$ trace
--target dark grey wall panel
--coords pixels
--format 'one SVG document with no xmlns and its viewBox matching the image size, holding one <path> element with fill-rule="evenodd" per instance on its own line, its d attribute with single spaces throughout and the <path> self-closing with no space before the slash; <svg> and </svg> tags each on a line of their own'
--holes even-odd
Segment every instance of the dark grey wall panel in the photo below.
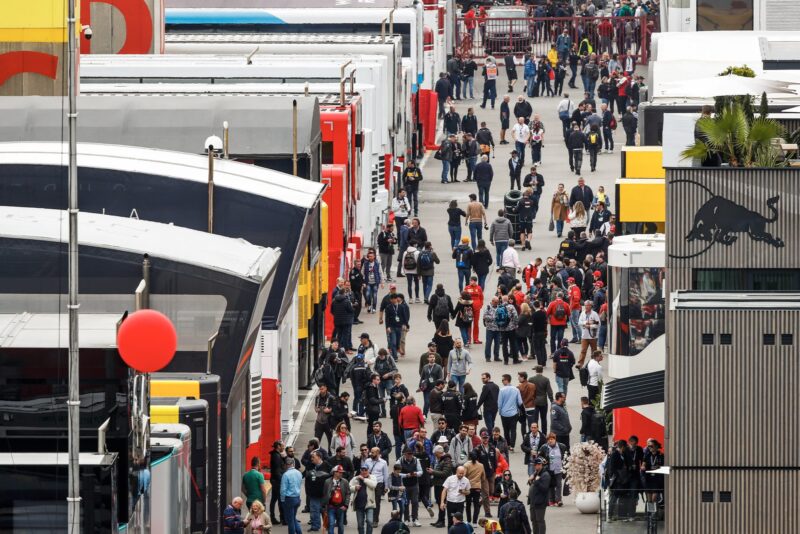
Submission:
<svg viewBox="0 0 800 534">
<path fill-rule="evenodd" d="M 792 533 L 800 531 L 800 479 L 800 470 L 765 470 L 731 469 L 727 470 L 673 470 L 667 478 L 666 532 L 677 534 L 719 534 Z M 702 491 L 713 492 L 713 502 L 701 502 Z M 731 502 L 720 502 L 720 492 L 730 492 Z"/>
</svg>

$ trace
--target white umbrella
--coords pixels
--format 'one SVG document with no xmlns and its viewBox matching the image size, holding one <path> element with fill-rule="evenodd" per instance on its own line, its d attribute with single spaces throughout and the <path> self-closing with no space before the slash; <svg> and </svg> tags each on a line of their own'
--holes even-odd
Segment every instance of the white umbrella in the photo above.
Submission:
<svg viewBox="0 0 800 534">
<path fill-rule="evenodd" d="M 798 94 L 789 87 L 793 83 L 759 78 L 751 78 L 730 74 L 728 75 L 697 79 L 693 79 L 663 83 L 656 96 L 661 97 L 673 97 L 706 98 L 721 96 L 750 95 L 759 95 L 764 92 L 768 94 Z"/>
</svg>

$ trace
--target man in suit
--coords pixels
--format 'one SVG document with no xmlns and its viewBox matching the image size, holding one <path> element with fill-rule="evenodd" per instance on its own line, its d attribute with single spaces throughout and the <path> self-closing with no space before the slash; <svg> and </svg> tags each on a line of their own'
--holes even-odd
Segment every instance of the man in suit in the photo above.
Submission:
<svg viewBox="0 0 800 534">
<path fill-rule="evenodd" d="M 547 428 L 548 400 L 551 404 L 554 399 L 554 393 L 549 379 L 543 373 L 543 366 L 538 364 L 535 368 L 536 374 L 530 380 L 536 387 L 536 397 L 535 401 L 536 419 L 540 421 L 542 431 L 545 435 L 547 432 Z"/>
<path fill-rule="evenodd" d="M 569 202 L 570 208 L 573 208 L 576 202 L 581 201 L 586 209 L 589 210 L 592 204 L 594 196 L 592 189 L 586 185 L 583 177 L 578 178 L 578 184 L 571 191 Z"/>
</svg>

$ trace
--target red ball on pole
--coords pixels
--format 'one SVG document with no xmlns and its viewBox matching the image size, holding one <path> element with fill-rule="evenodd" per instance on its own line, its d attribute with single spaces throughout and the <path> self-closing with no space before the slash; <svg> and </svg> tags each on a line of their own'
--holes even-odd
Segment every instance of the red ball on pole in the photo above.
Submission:
<svg viewBox="0 0 800 534">
<path fill-rule="evenodd" d="M 154 310 L 147 309 L 134 312 L 125 319 L 119 329 L 117 336 L 117 344 L 120 355 L 128 366 L 142 373 L 147 373 L 159 371 L 168 365 L 172 359 L 177 349 L 177 336 L 176 331 L 170 319 L 163 314 Z"/>
</svg>

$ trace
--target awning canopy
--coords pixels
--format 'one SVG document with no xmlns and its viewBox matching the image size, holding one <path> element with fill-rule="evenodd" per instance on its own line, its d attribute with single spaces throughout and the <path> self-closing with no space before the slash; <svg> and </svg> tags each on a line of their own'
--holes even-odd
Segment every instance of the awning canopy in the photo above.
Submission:
<svg viewBox="0 0 800 534">
<path fill-rule="evenodd" d="M 664 402 L 665 371 L 654 372 L 626 377 L 614 380 L 605 384 L 603 396 L 603 409 L 614 409 L 660 403 Z"/>
</svg>

